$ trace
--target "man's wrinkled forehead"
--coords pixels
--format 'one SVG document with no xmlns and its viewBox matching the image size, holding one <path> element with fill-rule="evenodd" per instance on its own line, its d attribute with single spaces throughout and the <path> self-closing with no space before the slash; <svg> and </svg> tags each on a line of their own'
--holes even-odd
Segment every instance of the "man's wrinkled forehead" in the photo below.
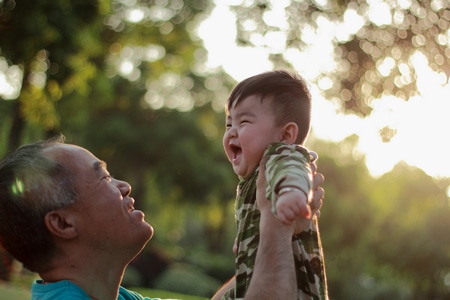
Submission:
<svg viewBox="0 0 450 300">
<path fill-rule="evenodd" d="M 47 157 L 47 158 L 61 163 L 68 159 L 72 159 L 76 157 L 80 147 L 74 145 L 66 144 L 55 144 L 45 148 L 42 152 L 43 156 Z"/>
<path fill-rule="evenodd" d="M 85 149 L 81 147 L 75 145 L 67 144 L 56 144 L 51 146 L 50 146 L 43 150 L 43 155 L 48 158 L 52 160 L 65 166 L 65 167 L 74 171 L 81 168 L 87 164 L 93 166 L 94 162 L 99 161 L 94 155 Z"/>
</svg>

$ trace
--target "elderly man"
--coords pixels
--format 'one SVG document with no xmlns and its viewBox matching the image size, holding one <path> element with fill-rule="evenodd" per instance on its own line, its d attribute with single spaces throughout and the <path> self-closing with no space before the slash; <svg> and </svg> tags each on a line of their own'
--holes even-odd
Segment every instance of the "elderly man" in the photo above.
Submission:
<svg viewBox="0 0 450 300">
<path fill-rule="evenodd" d="M 111 177 L 104 162 L 82 147 L 64 143 L 63 136 L 23 146 L 10 154 L 0 163 L 0 241 L 7 250 L 28 269 L 38 273 L 41 279 L 34 282 L 32 288 L 32 299 L 46 300 L 53 299 L 91 299 L 106 300 L 149 299 L 120 286 L 124 272 L 128 264 L 143 248 L 152 237 L 154 231 L 151 225 L 145 221 L 143 212 L 134 209 L 134 199 L 130 196 L 131 186 L 126 182 Z M 271 213 L 269 201 L 264 201 L 264 193 L 260 193 L 257 200 L 261 202 L 262 219 L 261 224 L 262 236 L 253 280 L 255 284 L 249 288 L 246 299 L 283 298 L 295 297 L 295 275 L 292 266 L 292 252 L 282 245 L 289 245 L 293 229 L 278 222 Z M 316 177 L 315 204 L 320 207 L 323 190 L 319 187 L 324 179 L 319 173 Z M 263 178 L 257 183 L 262 187 L 266 184 Z"/>
</svg>

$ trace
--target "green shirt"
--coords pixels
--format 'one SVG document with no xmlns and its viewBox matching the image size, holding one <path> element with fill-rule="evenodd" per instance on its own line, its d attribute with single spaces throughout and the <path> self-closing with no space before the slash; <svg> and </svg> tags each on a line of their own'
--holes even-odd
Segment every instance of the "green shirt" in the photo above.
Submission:
<svg viewBox="0 0 450 300">
<path fill-rule="evenodd" d="M 222 299 L 235 299 L 244 298 L 252 276 L 260 234 L 259 230 L 260 214 L 256 204 L 256 185 L 258 174 L 258 169 L 248 178 L 240 180 L 237 190 L 236 203 L 237 243 L 237 254 L 235 260 L 236 274 L 236 287 L 227 293 Z M 289 145 L 281 143 L 276 143 L 269 146 L 263 157 L 266 167 L 266 197 L 273 202 L 271 207 L 275 207 L 277 191 L 284 187 L 296 187 L 302 189 L 308 196 L 311 192 L 312 186 L 312 176 L 309 164 L 313 159 L 306 148 L 296 145 Z M 298 292 L 298 299 L 328 299 L 323 252 L 319 232 L 317 217 L 313 216 L 309 227 L 302 232 L 293 236 L 292 243 L 296 271 Z"/>
</svg>

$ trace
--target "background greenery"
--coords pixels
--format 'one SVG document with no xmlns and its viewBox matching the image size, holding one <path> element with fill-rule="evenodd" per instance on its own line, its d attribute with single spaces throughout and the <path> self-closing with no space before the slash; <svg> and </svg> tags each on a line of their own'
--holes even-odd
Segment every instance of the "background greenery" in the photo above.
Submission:
<svg viewBox="0 0 450 300">
<path fill-rule="evenodd" d="M 221 139 L 223 124 L 223 104 L 234 82 L 221 68 L 211 70 L 205 66 L 206 52 L 194 28 L 209 14 L 213 3 L 206 0 L 77 0 L 46 0 L 24 1 L 0 0 L 0 74 L 7 74 L 14 91 L 0 93 L 0 156 L 22 144 L 51 136 L 58 132 L 65 133 L 69 143 L 82 145 L 107 162 L 112 175 L 130 182 L 138 207 L 146 212 L 147 219 L 156 229 L 155 237 L 128 270 L 124 280 L 125 286 L 137 286 L 208 297 L 233 273 L 232 245 L 234 236 L 233 201 L 237 180 L 223 154 Z M 326 177 L 326 199 L 320 220 L 331 299 L 444 299 L 450 297 L 450 210 L 446 189 L 450 182 L 444 178 L 431 178 L 420 170 L 400 164 L 391 172 L 377 179 L 371 177 L 364 163 L 364 157 L 355 157 L 352 152 L 357 136 L 336 144 L 316 139 L 313 132 L 307 146 L 320 154 L 319 169 Z M 436 12 L 431 9 L 433 1 L 413 1 L 416 9 L 404 11 L 410 23 L 380 26 L 367 22 L 364 33 L 336 46 L 340 61 L 351 66 L 348 72 L 333 74 L 335 87 L 329 90 L 331 99 L 341 99 L 343 110 L 365 116 L 370 110 L 370 100 L 383 91 L 396 95 L 414 93 L 414 84 L 399 90 L 391 88 L 396 72 L 380 81 L 367 82 L 366 73 L 376 72 L 376 60 L 399 46 L 403 54 L 423 46 L 433 62 L 440 54 L 445 60 L 434 66 L 449 74 L 448 50 L 430 37 L 447 30 L 450 14 L 447 6 Z M 290 20 L 292 37 L 290 42 L 302 47 L 300 16 L 313 27 L 316 17 L 340 18 L 346 5 L 363 5 L 365 1 L 341 1 L 328 8 L 318 6 L 316 1 L 292 1 Z M 250 18 L 257 23 L 254 31 L 269 30 L 261 14 L 270 7 L 270 1 L 249 1 L 249 5 L 235 7 L 238 25 Z M 0 294 L 24 293 L 23 272 L 14 267 L 12 288 L 1 286 Z M 239 25 L 239 43 L 250 45 L 249 30 Z M 290 67 L 282 56 L 273 56 L 277 67 Z M 372 37 L 385 33 L 395 42 L 380 41 Z M 429 38 L 425 45 L 415 43 L 419 34 Z M 387 139 L 395 133 L 386 128 L 379 135 Z M 372 52 L 363 51 L 361 45 L 372 44 Z M 369 95 L 361 89 L 368 84 L 372 85 Z M 343 99 L 343 90 L 350 91 L 351 97 Z M 416 12 L 426 10 L 428 18 Z"/>
</svg>

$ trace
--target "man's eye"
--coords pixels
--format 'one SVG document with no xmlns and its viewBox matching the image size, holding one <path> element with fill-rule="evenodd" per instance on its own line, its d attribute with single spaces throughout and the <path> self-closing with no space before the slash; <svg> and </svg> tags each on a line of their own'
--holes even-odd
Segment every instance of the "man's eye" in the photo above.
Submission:
<svg viewBox="0 0 450 300">
<path fill-rule="evenodd" d="M 105 176 L 101 179 L 104 179 L 109 182 L 111 182 L 113 178 L 112 176 L 108 175 L 106 176 Z"/>
</svg>

